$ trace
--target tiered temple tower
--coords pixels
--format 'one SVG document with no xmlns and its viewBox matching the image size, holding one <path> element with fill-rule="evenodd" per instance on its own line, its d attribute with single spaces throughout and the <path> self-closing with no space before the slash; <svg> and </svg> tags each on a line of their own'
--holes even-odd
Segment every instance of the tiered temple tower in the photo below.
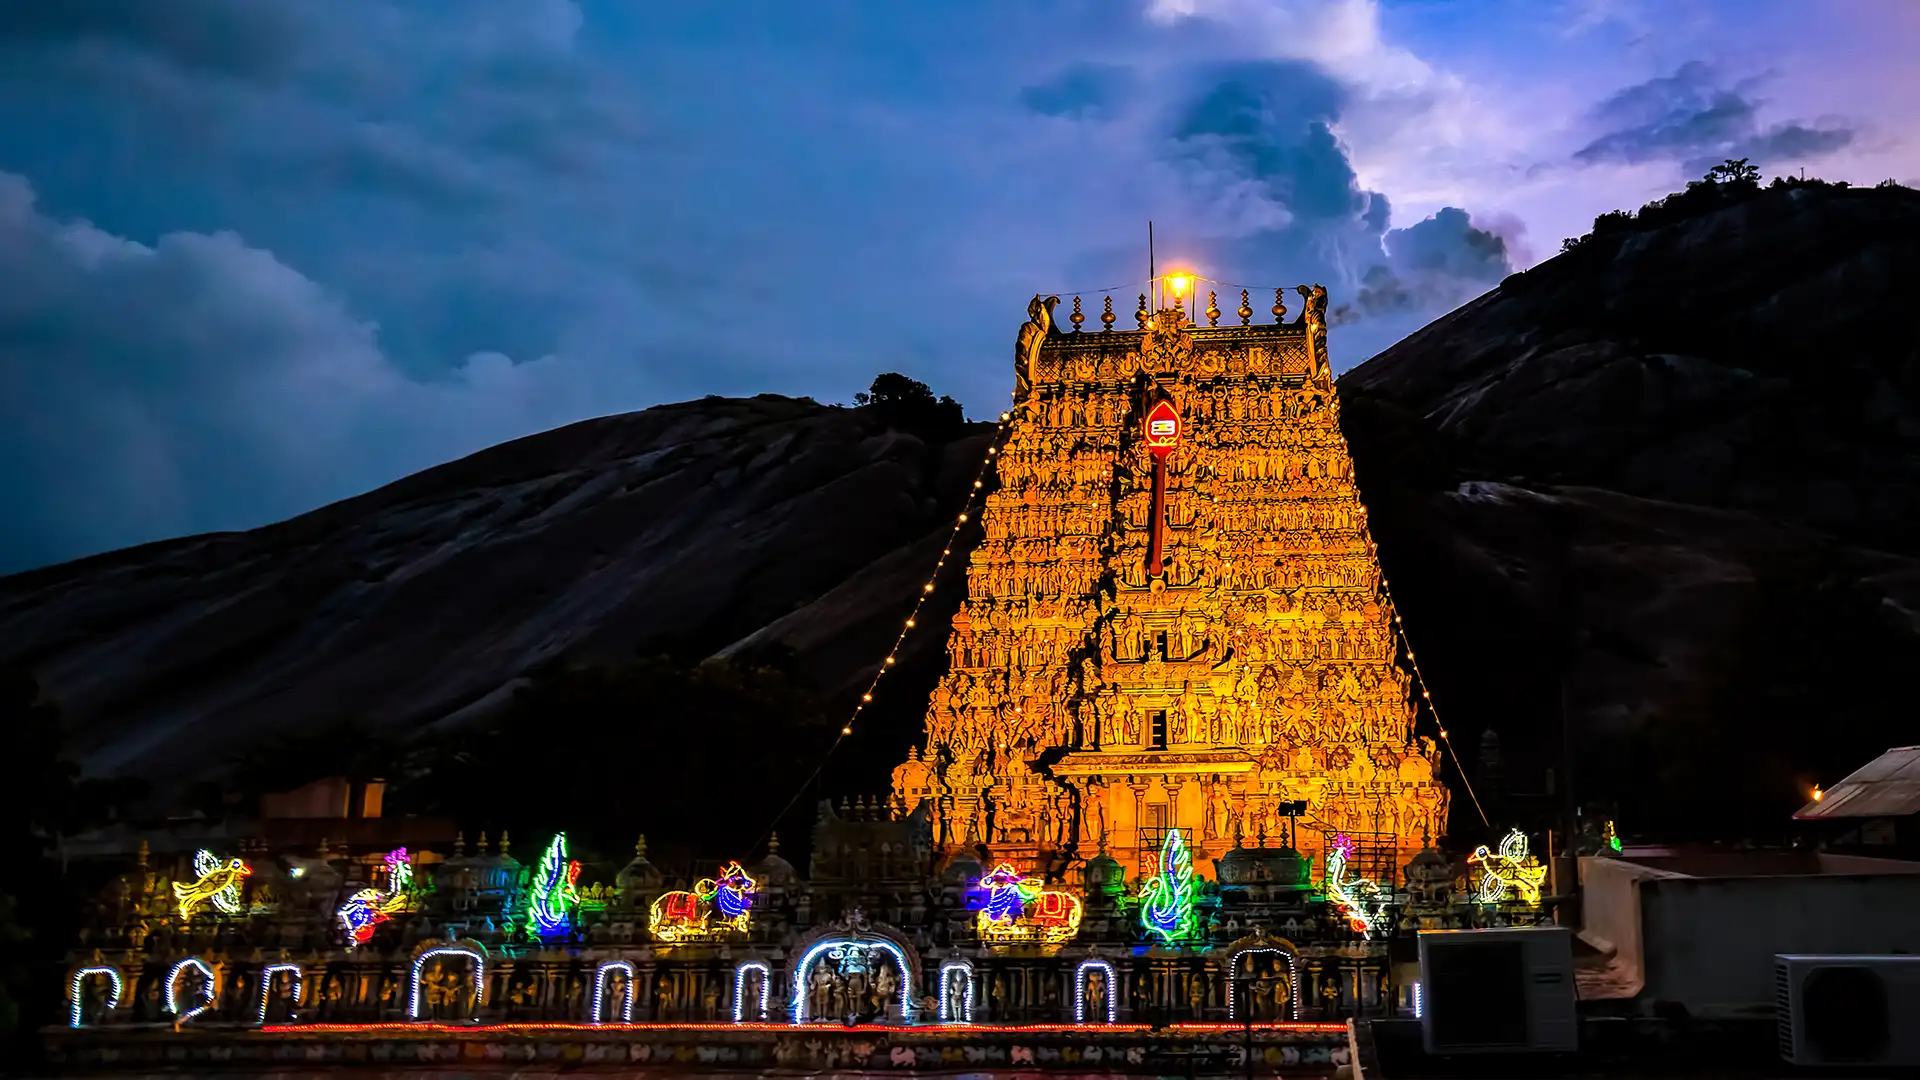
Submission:
<svg viewBox="0 0 1920 1080">
<path fill-rule="evenodd" d="M 924 747 L 894 771 L 895 799 L 903 810 L 929 800 L 938 845 L 990 848 L 994 856 L 1059 871 L 1106 848 L 1131 874 L 1146 869 L 1170 829 L 1184 830 L 1202 877 L 1232 848 L 1288 843 L 1321 862 L 1326 836 L 1337 830 L 1355 837 L 1384 881 L 1443 830 L 1447 800 L 1433 741 L 1414 735 L 1415 705 L 1343 435 L 1326 344 L 1326 290 L 1300 286 L 1305 311 L 1290 322 L 1277 292 L 1272 323 L 1255 324 L 1244 292 L 1236 324 L 1222 327 L 1210 296 L 1207 326 L 1196 326 L 1179 305 L 1150 313 L 1143 295 L 1133 331 L 1115 331 L 1109 298 L 1102 331 L 1084 332 L 1077 298 L 1070 333 L 1053 325 L 1054 298 L 1035 297 L 1017 343 L 1014 429 L 997 461 L 999 485 L 983 505 L 983 539 L 969 558 L 967 600 L 952 622 L 948 669 L 930 701 Z"/>
</svg>

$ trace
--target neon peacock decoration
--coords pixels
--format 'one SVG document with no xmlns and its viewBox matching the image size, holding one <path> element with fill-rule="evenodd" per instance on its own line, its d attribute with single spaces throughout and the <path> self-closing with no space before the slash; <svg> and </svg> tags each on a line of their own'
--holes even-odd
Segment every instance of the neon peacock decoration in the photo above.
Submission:
<svg viewBox="0 0 1920 1080">
<path fill-rule="evenodd" d="M 576 886 L 581 868 L 579 861 L 569 859 L 565 832 L 556 834 L 546 850 L 536 871 L 528 913 L 527 928 L 529 935 L 543 939 L 565 935 L 570 927 L 573 909 L 578 904 L 579 896 Z"/>
<path fill-rule="evenodd" d="M 189 883 L 173 881 L 171 888 L 175 895 L 177 911 L 182 919 L 190 919 L 199 908 L 209 903 L 220 913 L 237 916 L 242 910 L 240 890 L 242 880 L 252 872 L 250 865 L 238 857 L 223 862 L 206 849 L 196 851 L 194 867 L 198 879 Z"/>
<path fill-rule="evenodd" d="M 377 925 L 389 919 L 393 914 L 409 910 L 413 899 L 409 891 L 413 873 L 407 850 L 402 846 L 384 856 L 388 882 L 386 891 L 370 888 L 356 892 L 338 909 L 337 915 L 348 936 L 348 947 L 366 944 L 371 938 Z"/>
<path fill-rule="evenodd" d="M 1160 872 L 1143 885 L 1141 915 L 1143 928 L 1168 946 L 1191 936 L 1194 921 L 1193 874 L 1191 855 L 1181 830 L 1168 830 L 1160 856 Z"/>
<path fill-rule="evenodd" d="M 1376 883 L 1366 878 L 1347 878 L 1347 871 L 1357 848 L 1355 840 L 1343 832 L 1335 835 L 1328 851 L 1325 884 L 1328 896 L 1340 909 L 1353 931 L 1368 937 L 1379 927 L 1387 906 L 1387 898 Z"/>
</svg>

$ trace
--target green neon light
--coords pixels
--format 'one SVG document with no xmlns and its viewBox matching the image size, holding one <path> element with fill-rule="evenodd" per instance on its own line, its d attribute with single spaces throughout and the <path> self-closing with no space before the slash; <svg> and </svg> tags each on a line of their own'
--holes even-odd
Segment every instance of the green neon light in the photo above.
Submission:
<svg viewBox="0 0 1920 1080">
<path fill-rule="evenodd" d="M 1169 945 L 1191 937 L 1194 929 L 1193 874 L 1191 855 L 1181 830 L 1168 830 L 1160 858 L 1160 873 L 1146 882 L 1142 889 L 1141 919 L 1144 930 Z"/>
</svg>

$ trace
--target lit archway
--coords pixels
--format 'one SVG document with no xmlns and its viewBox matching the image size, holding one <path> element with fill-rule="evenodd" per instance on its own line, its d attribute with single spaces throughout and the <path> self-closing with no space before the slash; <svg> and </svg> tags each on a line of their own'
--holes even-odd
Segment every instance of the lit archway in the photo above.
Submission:
<svg viewBox="0 0 1920 1080">
<path fill-rule="evenodd" d="M 626 991 L 623 996 L 621 1008 L 621 1023 L 631 1023 L 637 986 L 634 967 L 630 962 L 621 960 L 602 961 L 595 970 L 591 1022 L 596 1024 L 605 1023 L 604 1006 L 609 979 L 615 972 L 624 973 L 626 980 Z"/>
<path fill-rule="evenodd" d="M 408 1017 L 416 1020 L 420 1018 L 421 981 L 425 962 L 436 956 L 465 956 L 471 960 L 471 979 L 476 1010 L 484 1002 L 485 972 L 485 956 L 477 947 L 462 945 L 435 946 L 425 950 L 415 956 L 411 969 L 409 984 L 409 998 Z"/>
<path fill-rule="evenodd" d="M 754 1019 L 763 1021 L 767 1019 L 770 997 L 771 972 L 768 964 L 763 961 L 752 960 L 742 962 L 736 967 L 733 1000 L 733 1018 L 736 1023 L 746 1019 L 746 980 L 748 973 L 757 971 L 760 976 L 757 1011 Z"/>
<path fill-rule="evenodd" d="M 1277 945 L 1257 945 L 1238 948 L 1230 952 L 1227 967 L 1227 988 L 1228 1016 L 1230 1020 L 1240 1019 L 1238 1010 L 1244 1004 L 1239 1002 L 1237 992 L 1239 964 L 1242 958 L 1258 954 L 1278 954 L 1285 960 L 1287 967 L 1287 988 L 1291 1018 L 1299 1020 L 1299 988 L 1295 956 L 1291 949 Z"/>
<path fill-rule="evenodd" d="M 902 1021 L 911 1022 L 914 969 L 904 949 L 894 942 L 883 938 L 864 938 L 860 939 L 833 937 L 816 942 L 803 954 L 794 971 L 793 986 L 793 1012 L 795 1024 L 808 1022 L 806 989 L 809 977 L 821 958 L 834 948 L 877 949 L 887 954 L 894 962 L 900 982 L 898 991 Z"/>
<path fill-rule="evenodd" d="M 167 1011 L 175 1016 L 175 1025 L 184 1024 L 213 1007 L 218 998 L 218 984 L 212 968 L 197 958 L 187 958 L 179 961 L 170 969 L 164 984 L 164 998 Z M 204 980 L 205 998 L 183 1012 L 179 991 L 180 978 L 190 969 L 198 971 Z"/>
<path fill-rule="evenodd" d="M 118 1008 L 123 995 L 124 986 L 122 978 L 116 968 L 109 966 L 90 966 L 77 969 L 72 975 L 69 986 L 70 1004 L 70 1028 L 82 1027 L 84 1008 L 84 988 L 90 976 L 104 975 L 109 979 L 110 991 L 107 1001 L 107 1009 L 111 1011 Z"/>
<path fill-rule="evenodd" d="M 274 975 L 283 972 L 291 972 L 293 984 L 291 1006 L 297 1009 L 303 996 L 304 980 L 302 968 L 298 964 L 282 962 L 267 965 L 262 968 L 258 991 L 257 1022 L 262 1025 L 266 1023 L 271 997 Z M 289 1019 L 294 1018 L 290 1008 Z"/>
<path fill-rule="evenodd" d="M 1089 973 L 1097 971 L 1104 974 L 1106 985 L 1106 1024 L 1114 1024 L 1117 1019 L 1117 1003 L 1119 991 L 1113 966 L 1108 961 L 1100 959 L 1086 959 L 1075 968 L 1074 987 L 1075 1024 L 1086 1024 L 1086 990 Z"/>
<path fill-rule="evenodd" d="M 944 1023 L 972 1023 L 974 1000 L 974 972 L 971 963 L 963 959 L 951 959 L 942 963 L 939 972 L 939 1020 Z M 955 982 L 962 982 L 962 987 L 956 999 L 953 988 Z M 957 981 L 953 976 L 956 972 L 961 976 Z"/>
</svg>

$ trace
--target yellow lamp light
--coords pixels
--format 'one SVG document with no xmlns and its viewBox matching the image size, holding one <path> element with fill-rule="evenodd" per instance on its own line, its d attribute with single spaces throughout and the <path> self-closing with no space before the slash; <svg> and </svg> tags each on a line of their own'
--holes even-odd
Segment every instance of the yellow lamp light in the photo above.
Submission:
<svg viewBox="0 0 1920 1080">
<path fill-rule="evenodd" d="M 1193 282 L 1192 276 L 1185 274 L 1173 274 L 1167 276 L 1166 281 L 1168 286 L 1176 296 L 1184 295 Z"/>
</svg>

